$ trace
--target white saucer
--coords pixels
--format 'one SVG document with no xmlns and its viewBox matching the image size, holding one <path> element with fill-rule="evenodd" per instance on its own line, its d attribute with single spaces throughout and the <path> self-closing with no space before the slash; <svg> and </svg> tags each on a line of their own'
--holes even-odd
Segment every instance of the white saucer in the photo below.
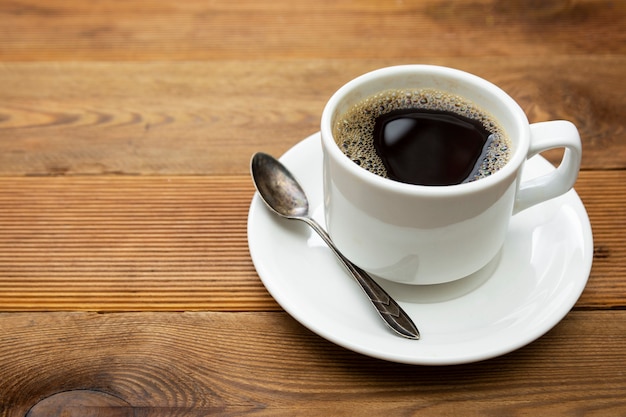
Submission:
<svg viewBox="0 0 626 417">
<path fill-rule="evenodd" d="M 575 304 L 584 289 L 590 272 L 593 252 L 592 232 L 585 208 L 575 191 L 571 190 L 565 195 L 526 210 L 513 217 L 505 244 L 499 256 L 489 267 L 473 276 L 448 284 L 428 286 L 410 286 L 382 280 L 377 280 L 401 305 L 413 319 L 421 333 L 421 340 L 408 340 L 394 335 L 376 314 L 363 293 L 325 245 L 304 223 L 280 218 L 268 210 L 256 194 L 252 200 L 248 220 L 248 241 L 252 259 L 262 281 L 269 292 L 286 311 L 303 325 L 326 339 L 355 352 L 390 361 L 413 364 L 444 365 L 474 362 L 498 356 L 515 350 L 539 338 L 559 322 Z M 322 174 L 322 155 L 320 137 L 318 132 L 299 143 L 280 158 L 301 183 L 308 195 L 313 216 L 323 225 Z M 529 178 L 555 169 L 538 155 L 527 162 L 524 178 Z"/>
</svg>

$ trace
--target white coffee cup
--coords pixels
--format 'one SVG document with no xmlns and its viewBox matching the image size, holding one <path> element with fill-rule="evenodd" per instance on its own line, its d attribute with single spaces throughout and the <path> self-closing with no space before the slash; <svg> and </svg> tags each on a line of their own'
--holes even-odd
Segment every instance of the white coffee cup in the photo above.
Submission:
<svg viewBox="0 0 626 417">
<path fill-rule="evenodd" d="M 480 270 L 495 258 L 503 244 L 511 217 L 520 211 L 563 194 L 573 187 L 580 167 L 581 145 L 578 131 L 572 123 L 560 120 L 530 124 L 523 110 L 508 94 L 490 82 L 466 72 L 444 67 L 427 65 L 406 65 L 380 69 L 363 75 L 347 83 L 331 97 L 324 109 L 321 121 L 321 132 L 323 153 L 324 197 L 326 224 L 332 239 L 346 257 L 369 273 L 392 281 L 410 284 L 435 284 L 448 282 L 468 276 Z M 334 122 L 356 103 L 379 92 L 390 89 L 423 89 L 435 89 L 464 97 L 492 115 L 506 133 L 512 145 L 511 157 L 504 167 L 487 177 L 471 182 L 446 186 L 428 186 L 408 184 L 388 179 L 370 172 L 351 161 L 336 144 L 333 132 Z M 556 171 L 523 183 L 520 178 L 526 160 L 536 154 L 552 148 L 565 148 L 562 160 Z"/>
</svg>

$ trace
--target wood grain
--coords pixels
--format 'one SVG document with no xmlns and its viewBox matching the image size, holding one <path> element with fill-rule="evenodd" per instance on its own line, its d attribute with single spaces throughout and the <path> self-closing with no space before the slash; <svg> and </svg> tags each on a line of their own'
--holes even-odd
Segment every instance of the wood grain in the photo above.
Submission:
<svg viewBox="0 0 626 417">
<path fill-rule="evenodd" d="M 39 402 L 29 409 L 25 417 L 47 417 L 52 416 L 75 417 L 97 417 L 106 414 L 107 417 L 133 417 L 135 414 L 132 406 L 125 401 L 118 398 L 112 395 L 98 391 L 90 390 L 71 390 L 57 393 Z"/>
<path fill-rule="evenodd" d="M 182 2 L 135 0 L 102 3 L 73 0 L 55 0 L 43 2 L 28 0 L 13 0 L 0 3 L 0 60 L 17 60 L 63 61 L 68 60 L 159 60 L 166 56 L 171 60 L 246 59 L 258 60 L 290 58 L 300 59 L 369 58 L 374 57 L 400 59 L 434 56 L 551 56 L 559 54 L 575 55 L 588 52 L 599 54 L 625 53 L 626 37 L 622 24 L 626 17 L 626 3 L 613 0 L 556 0 L 527 2 L 523 0 L 480 0 L 474 1 L 410 0 L 393 2 L 345 0 L 319 0 L 314 3 L 277 0 L 270 2 L 250 0 L 238 1 L 235 9 L 230 1 L 186 0 Z"/>
<path fill-rule="evenodd" d="M 173 177 L 93 177 L 0 178 L 0 310 L 76 310 L 109 311 L 161 310 L 273 311 L 279 308 L 261 284 L 248 253 L 246 229 L 248 208 L 254 191 L 249 176 Z M 626 245 L 621 235 L 626 225 L 626 171 L 583 171 L 576 187 L 589 213 L 594 231 L 595 253 L 590 281 L 578 304 L 578 308 L 613 308 L 626 306 L 626 281 L 620 278 L 625 274 Z M 614 196 L 608 202 L 605 195 Z"/>
<path fill-rule="evenodd" d="M 129 313 L 107 314 L 81 313 L 22 313 L 0 314 L 0 357 L 4 358 L 0 374 L 0 416 L 21 416 L 38 403 L 45 409 L 47 399 L 59 393 L 76 391 L 74 401 L 86 397 L 84 388 L 118 399 L 109 412 L 124 410 L 124 403 L 138 415 L 162 416 L 239 415 L 354 415 L 366 409 L 373 414 L 412 415 L 426 413 L 430 415 L 578 415 L 593 416 L 622 415 L 626 410 L 626 376 L 623 371 L 626 328 L 626 311 L 609 312 L 573 312 L 559 325 L 538 341 L 514 353 L 482 363 L 444 367 L 424 367 L 394 364 L 359 355 L 332 344 L 311 333 L 283 313 Z M 97 402 L 103 415 L 110 415 L 102 402 Z M 598 358 L 597 345 L 602 345 L 603 356 Z"/>
<path fill-rule="evenodd" d="M 0 179 L 0 285 L 0 310 L 96 309 L 105 311 L 148 309 L 161 310 L 188 310 L 207 309 L 230 310 L 276 308 L 257 278 L 248 251 L 246 232 L 247 213 L 254 189 L 249 178 L 235 177 L 162 177 L 144 178 L 122 177 L 87 177 L 83 178 L 48 178 Z"/>
<path fill-rule="evenodd" d="M 626 415 L 626 245 L 622 236 L 626 225 L 626 167 L 624 78 L 626 74 L 626 2 L 617 0 L 405 0 L 233 1 L 215 0 L 139 0 L 87 2 L 75 0 L 0 0 L 0 417 L 111 416 L 309 415 L 514 416 L 554 415 L 595 417 Z M 552 331 L 529 346 L 499 358 L 469 365 L 431 368 L 388 363 L 347 351 L 309 332 L 280 309 L 261 284 L 247 251 L 246 216 L 253 191 L 248 172 L 249 156 L 260 149 L 278 156 L 318 129 L 323 105 L 334 91 L 353 77 L 380 67 L 407 63 L 439 64 L 466 70 L 496 83 L 518 101 L 532 122 L 565 118 L 577 124 L 583 141 L 583 170 L 575 187 L 588 210 L 594 234 L 594 263 L 587 287 L 573 310 Z M 547 152 L 551 162 L 559 159 L 559 152 Z"/>
<path fill-rule="evenodd" d="M 253 68 L 241 62 L 93 63 L 6 63 L 0 66 L 0 78 L 5 84 L 0 93 L 0 175 L 81 175 L 85 174 L 168 175 L 246 174 L 251 153 L 261 150 L 280 155 L 303 138 L 317 131 L 324 104 L 336 89 L 353 77 L 376 68 L 399 63 L 392 61 L 299 61 L 254 63 Z M 626 169 L 626 150 L 621 145 L 626 126 L 621 110 L 626 106 L 626 98 L 623 94 L 623 75 L 626 71 L 626 58 L 611 56 L 500 59 L 439 59 L 426 62 L 451 66 L 475 73 L 499 85 L 518 101 L 533 122 L 555 119 L 569 119 L 579 127 L 584 146 L 583 169 Z"/>
</svg>

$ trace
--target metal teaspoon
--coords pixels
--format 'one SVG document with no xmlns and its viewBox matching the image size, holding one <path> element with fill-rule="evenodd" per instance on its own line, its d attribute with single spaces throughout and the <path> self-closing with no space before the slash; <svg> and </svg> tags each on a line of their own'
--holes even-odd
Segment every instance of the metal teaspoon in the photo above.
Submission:
<svg viewBox="0 0 626 417">
<path fill-rule="evenodd" d="M 307 198 L 303 190 L 297 181 L 284 165 L 270 155 L 259 152 L 252 157 L 251 164 L 251 171 L 254 184 L 265 204 L 275 213 L 285 218 L 303 221 L 316 231 L 356 280 L 370 300 L 380 316 L 389 327 L 400 336 L 411 339 L 419 339 L 419 332 L 415 325 L 405 311 L 363 270 L 351 262 L 337 249 L 324 229 L 314 220 L 309 215 L 309 206 Z"/>
</svg>

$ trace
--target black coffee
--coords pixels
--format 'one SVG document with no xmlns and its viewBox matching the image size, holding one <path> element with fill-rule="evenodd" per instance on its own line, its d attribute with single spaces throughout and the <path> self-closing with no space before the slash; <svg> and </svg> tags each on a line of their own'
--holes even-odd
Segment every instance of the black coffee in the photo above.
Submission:
<svg viewBox="0 0 626 417">
<path fill-rule="evenodd" d="M 374 147 L 386 170 L 389 178 L 406 183 L 425 185 L 452 185 L 465 182 L 474 177 L 487 153 L 491 140 L 491 133 L 479 121 L 450 112 L 433 110 L 408 108 L 396 110 L 382 115 L 376 118 L 373 135 Z"/>
<path fill-rule="evenodd" d="M 434 90 L 390 90 L 365 99 L 339 118 L 334 130 L 335 139 L 345 154 L 358 164 L 376 174 L 398 181 L 413 184 L 436 186 L 458 184 L 483 178 L 502 167 L 509 160 L 510 146 L 502 130 L 491 116 L 463 98 Z"/>
</svg>

